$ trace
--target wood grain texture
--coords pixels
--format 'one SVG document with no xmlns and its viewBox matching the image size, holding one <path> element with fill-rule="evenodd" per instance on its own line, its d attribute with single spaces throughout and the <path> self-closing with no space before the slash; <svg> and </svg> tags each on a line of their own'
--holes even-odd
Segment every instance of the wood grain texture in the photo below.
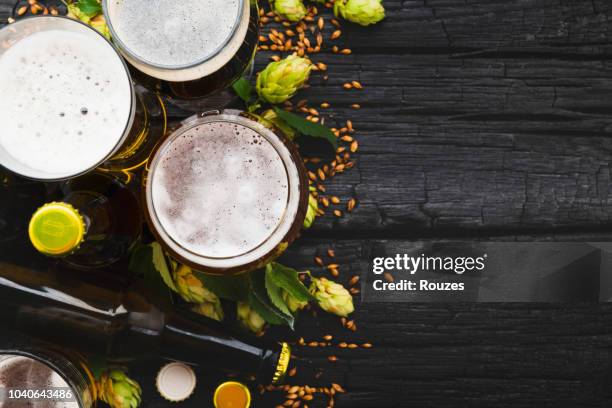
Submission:
<svg viewBox="0 0 612 408">
<path fill-rule="evenodd" d="M 325 215 L 284 257 L 282 261 L 300 268 L 313 268 L 313 256 L 335 246 L 344 282 L 354 273 L 363 272 L 370 259 L 372 240 L 393 240 L 407 246 L 415 238 L 507 240 L 609 240 L 611 226 L 612 90 L 611 4 L 606 1 L 555 0 L 489 1 L 440 0 L 386 0 L 387 20 L 369 29 L 344 24 L 339 45 L 353 49 L 352 56 L 339 56 L 328 52 L 312 57 L 329 65 L 329 81 L 315 73 L 311 88 L 299 94 L 314 104 L 326 101 L 333 106 L 324 113 L 330 126 L 353 118 L 360 146 L 356 168 L 328 183 L 328 194 L 359 200 L 356 211 L 340 219 Z M 431 305 L 359 303 L 355 317 L 360 330 L 354 334 L 340 328 L 335 317 L 302 318 L 295 335 L 283 330 L 270 333 L 281 338 L 301 336 L 311 338 L 330 333 L 342 341 L 373 341 L 374 349 L 335 353 L 341 360 L 330 366 L 319 349 L 298 350 L 318 360 L 332 378 L 351 392 L 338 398 L 336 406 L 360 408 L 397 407 L 605 407 L 612 398 L 612 307 L 607 305 L 481 304 Z M 145 407 L 167 407 L 152 389 L 152 377 L 156 364 L 132 367 L 146 388 Z M 344 91 L 340 84 L 353 79 L 363 82 L 364 91 Z M 208 394 L 189 400 L 184 406 L 208 406 Z M 0 21 L 5 21 L 13 2 L 0 0 Z M 271 407 L 282 401 L 280 395 L 267 397 L 258 407 Z M 257 70 L 267 64 L 268 53 L 258 54 Z M 178 120 L 184 113 L 170 106 L 170 117 Z M 363 108 L 357 112 L 348 107 L 357 101 Z M 319 401 L 310 407 L 326 406 Z"/>
</svg>

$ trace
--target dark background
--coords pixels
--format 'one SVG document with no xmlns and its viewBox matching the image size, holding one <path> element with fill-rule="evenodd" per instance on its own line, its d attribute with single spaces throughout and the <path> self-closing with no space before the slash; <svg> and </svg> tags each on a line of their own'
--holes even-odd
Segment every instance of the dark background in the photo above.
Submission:
<svg viewBox="0 0 612 408">
<path fill-rule="evenodd" d="M 282 262 L 324 274 L 314 263 L 314 256 L 334 247 L 344 283 L 354 274 L 365 273 L 372 255 L 409 247 L 412 240 L 500 240 L 607 241 L 612 230 L 612 186 L 610 166 L 612 155 L 612 3 L 604 1 L 545 1 L 386 0 L 387 20 L 367 29 L 344 23 L 338 45 L 354 50 L 351 56 L 339 56 L 326 51 L 312 58 L 329 65 L 329 81 L 314 74 L 311 88 L 301 93 L 314 107 L 325 100 L 333 106 L 324 112 L 330 127 L 352 118 L 360 145 L 356 167 L 326 184 L 330 195 L 358 199 L 358 209 L 340 219 L 327 214 L 290 249 Z M 295 335 L 280 329 L 277 337 L 319 340 L 325 334 L 334 334 L 336 341 L 373 342 L 373 350 L 306 349 L 348 393 L 335 400 L 338 407 L 605 407 L 612 401 L 612 304 L 438 304 L 364 303 L 357 302 L 356 333 L 345 330 L 334 317 L 303 318 Z M 151 366 L 133 367 L 145 389 L 145 407 L 168 406 L 153 391 Z M 202 392 L 183 406 L 207 406 L 210 394 Z M 348 92 L 340 86 L 348 80 L 360 80 L 366 89 Z M 0 0 L 0 20 L 5 23 L 14 2 Z M 280 393 L 256 405 L 267 408 L 283 401 Z M 268 54 L 258 54 L 258 70 L 267 63 Z M 333 365 L 325 360 L 332 353 L 340 359 Z M 352 102 L 363 105 L 360 111 L 349 109 Z M 178 119 L 183 113 L 170 108 L 171 115 Z M 309 406 L 325 406 L 324 398 Z"/>
</svg>

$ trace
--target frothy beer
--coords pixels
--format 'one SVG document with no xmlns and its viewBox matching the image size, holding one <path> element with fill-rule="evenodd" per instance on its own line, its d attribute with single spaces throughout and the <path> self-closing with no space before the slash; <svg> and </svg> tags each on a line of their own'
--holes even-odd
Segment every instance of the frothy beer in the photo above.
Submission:
<svg viewBox="0 0 612 408">
<path fill-rule="evenodd" d="M 231 37 L 234 31 L 237 20 L 241 12 L 242 0 L 110 0 L 106 3 L 115 36 L 133 56 L 144 62 L 157 67 L 188 67 L 202 62 L 218 53 Z"/>
<path fill-rule="evenodd" d="M 70 390 L 69 384 L 53 369 L 39 361 L 29 357 L 17 355 L 0 355 L 0 389 L 1 391 L 0 408 L 79 408 L 79 405 L 74 398 L 56 399 L 51 398 L 46 400 L 42 398 L 36 399 L 21 398 L 16 399 L 14 394 L 12 401 L 9 394 L 10 390 L 40 390 L 57 391 L 61 389 L 66 390 Z"/>
<path fill-rule="evenodd" d="M 266 257 L 283 241 L 295 222 L 304 198 L 302 192 L 304 185 L 291 152 L 275 134 L 253 122 L 236 120 L 212 120 L 189 127 L 170 137 L 156 154 L 148 177 L 147 204 L 155 229 L 167 245 L 182 258 L 203 268 L 220 269 L 238 268 Z"/>
<path fill-rule="evenodd" d="M 132 85 L 124 64 L 112 46 L 93 30 L 79 23 L 63 18 L 42 17 L 18 22 L 0 31 L 0 37 L 10 37 L 9 45 L 0 47 L 0 121 L 0 164 L 24 176 L 40 179 L 62 179 L 77 175 L 95 167 L 111 155 L 118 147 L 132 119 Z M 8 28 L 22 34 L 20 38 L 12 38 Z"/>
</svg>

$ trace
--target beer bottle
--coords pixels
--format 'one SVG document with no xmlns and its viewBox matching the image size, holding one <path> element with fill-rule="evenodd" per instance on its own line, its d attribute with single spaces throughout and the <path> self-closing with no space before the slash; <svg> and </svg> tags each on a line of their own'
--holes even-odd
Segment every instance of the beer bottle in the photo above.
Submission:
<svg viewBox="0 0 612 408">
<path fill-rule="evenodd" d="M 42 254 L 53 257 L 60 257 L 73 266 L 83 268 L 93 268 L 107 266 L 117 261 L 126 255 L 140 236 L 143 222 L 138 201 L 135 194 L 126 186 L 108 174 L 100 173 L 92 173 L 60 184 L 59 200 L 47 203 L 41 207 L 32 215 L 28 230 L 31 243 Z"/>
<path fill-rule="evenodd" d="M 265 344 L 262 340 L 187 310 L 176 309 L 172 306 L 160 307 L 149 301 L 139 279 L 93 270 L 86 273 L 70 268 L 58 268 L 62 264 L 51 265 L 38 259 L 28 259 L 12 254 L 21 250 L 18 245 L 10 247 L 0 245 L 0 332 L 14 330 L 37 340 L 79 351 L 124 361 L 147 357 L 165 358 L 205 366 L 220 372 L 247 377 L 254 376 L 263 383 L 280 382 L 288 368 L 291 352 L 287 344 Z M 125 283 L 132 280 L 131 286 Z"/>
</svg>

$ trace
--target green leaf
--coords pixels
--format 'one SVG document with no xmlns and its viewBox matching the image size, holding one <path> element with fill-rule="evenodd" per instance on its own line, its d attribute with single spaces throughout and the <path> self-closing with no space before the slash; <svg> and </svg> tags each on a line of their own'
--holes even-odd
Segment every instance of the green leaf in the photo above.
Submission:
<svg viewBox="0 0 612 408">
<path fill-rule="evenodd" d="M 269 280 L 279 287 L 287 291 L 291 295 L 299 301 L 303 302 L 306 301 L 313 301 L 316 299 L 311 294 L 303 283 L 299 279 L 299 275 L 296 270 L 275 262 L 266 265 L 266 282 Z"/>
<path fill-rule="evenodd" d="M 248 277 L 244 275 L 232 276 L 213 276 L 204 274 L 198 271 L 193 271 L 196 275 L 203 283 L 205 287 L 221 298 L 233 301 L 246 301 L 249 293 L 249 282 Z"/>
<path fill-rule="evenodd" d="M 138 244 L 132 251 L 128 267 L 128 270 L 134 274 L 135 276 L 144 277 L 145 272 L 151 263 L 152 257 L 152 248 L 146 245 Z"/>
<path fill-rule="evenodd" d="M 89 17 L 93 17 L 101 13 L 102 13 L 102 8 L 100 2 L 97 0 L 79 0 L 77 4 L 80 12 L 88 16 Z"/>
<path fill-rule="evenodd" d="M 266 305 L 259 300 L 257 296 L 252 292 L 248 296 L 248 300 L 249 306 L 259 314 L 267 323 L 275 325 L 281 325 L 286 322 L 274 312 Z"/>
<path fill-rule="evenodd" d="M 248 79 L 242 77 L 233 83 L 232 87 L 236 93 L 244 102 L 248 104 L 251 99 L 253 89 L 251 84 Z"/>
<path fill-rule="evenodd" d="M 295 319 L 291 313 L 286 314 L 274 305 L 271 301 L 266 288 L 265 281 L 265 269 L 260 269 L 251 273 L 251 292 L 249 296 L 249 301 L 251 305 L 262 317 L 266 321 L 271 324 L 288 324 L 293 330 Z"/>
<path fill-rule="evenodd" d="M 271 280 L 266 272 L 265 277 L 265 286 L 269 297 L 273 305 L 277 307 L 280 311 L 286 315 L 293 315 L 289 309 L 283 298 L 282 288 L 277 285 L 272 279 Z"/>
<path fill-rule="evenodd" d="M 128 268 L 135 276 L 142 277 L 146 288 L 152 297 L 159 304 L 167 305 L 172 304 L 172 297 L 169 289 L 156 268 L 153 261 L 153 250 L 152 246 L 146 245 L 139 245 L 133 250 Z"/>
<path fill-rule="evenodd" d="M 98 355 L 89 355 L 87 358 L 87 366 L 96 380 L 100 380 L 101 377 L 104 372 L 108 368 L 108 364 L 104 356 Z"/>
<path fill-rule="evenodd" d="M 274 109 L 277 114 L 283 121 L 303 135 L 308 136 L 325 139 L 336 149 L 338 144 L 337 139 L 329 128 L 320 124 L 311 122 L 300 116 L 287 111 L 278 107 L 274 107 Z"/>
<path fill-rule="evenodd" d="M 253 113 L 263 106 L 257 101 L 247 105 L 247 110 L 249 113 Z"/>
<path fill-rule="evenodd" d="M 152 261 L 155 268 L 158 272 L 166 285 L 175 292 L 178 292 L 168 266 L 168 262 L 163 250 L 158 242 L 154 242 L 150 245 L 152 249 Z"/>
</svg>

